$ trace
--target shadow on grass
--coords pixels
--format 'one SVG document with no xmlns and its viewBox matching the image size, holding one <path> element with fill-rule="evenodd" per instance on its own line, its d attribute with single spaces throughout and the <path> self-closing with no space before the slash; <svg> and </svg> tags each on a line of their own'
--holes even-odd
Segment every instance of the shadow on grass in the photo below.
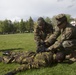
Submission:
<svg viewBox="0 0 76 75">
<path fill-rule="evenodd" d="M 67 60 L 61 63 L 64 64 L 73 64 L 74 62 L 75 61 Z"/>
<path fill-rule="evenodd" d="M 9 49 L 1 49 L 0 52 L 9 51 L 18 50 L 22 50 L 24 48 L 11 48 Z"/>
<path fill-rule="evenodd" d="M 63 62 L 59 62 L 61 63 L 59 64 L 73 64 L 74 62 L 75 61 L 67 60 Z M 49 66 L 46 67 L 54 67 L 58 65 L 59 63 L 54 63 Z"/>
</svg>

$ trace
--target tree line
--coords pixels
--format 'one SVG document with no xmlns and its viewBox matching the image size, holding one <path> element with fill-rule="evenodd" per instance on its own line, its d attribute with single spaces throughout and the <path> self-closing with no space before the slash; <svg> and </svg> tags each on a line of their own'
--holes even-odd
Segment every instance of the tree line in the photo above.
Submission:
<svg viewBox="0 0 76 75">
<path fill-rule="evenodd" d="M 9 20 L 6 19 L 2 21 L 1 19 L 0 21 L 0 34 L 5 34 L 18 33 L 28 33 L 26 32 L 30 33 L 33 32 L 35 24 L 36 25 L 37 24 L 36 21 L 33 20 L 31 16 L 27 21 L 24 21 L 22 18 L 20 22 L 16 21 L 12 22 L 13 21 Z M 54 18 L 50 18 L 48 17 L 44 18 L 46 22 L 50 23 L 54 23 L 55 21 L 55 16 L 52 17 Z M 67 14 L 66 16 L 67 16 L 69 23 L 71 20 L 71 15 Z"/>
<path fill-rule="evenodd" d="M 20 22 L 16 21 L 12 22 L 11 20 L 4 19 L 6 20 L 0 21 L 0 34 L 6 34 L 15 33 L 19 33 L 32 32 L 34 27 L 34 22 L 32 18 L 30 17 L 27 21 L 23 21 L 23 20 L 22 18 Z"/>
</svg>

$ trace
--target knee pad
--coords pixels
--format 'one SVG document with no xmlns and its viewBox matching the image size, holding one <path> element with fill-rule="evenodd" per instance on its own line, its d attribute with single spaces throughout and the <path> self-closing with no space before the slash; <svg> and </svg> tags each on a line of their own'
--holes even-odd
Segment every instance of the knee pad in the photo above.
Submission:
<svg viewBox="0 0 76 75">
<path fill-rule="evenodd" d="M 64 41 L 62 44 L 62 45 L 64 48 L 68 48 L 72 46 L 72 45 L 71 41 Z"/>
</svg>

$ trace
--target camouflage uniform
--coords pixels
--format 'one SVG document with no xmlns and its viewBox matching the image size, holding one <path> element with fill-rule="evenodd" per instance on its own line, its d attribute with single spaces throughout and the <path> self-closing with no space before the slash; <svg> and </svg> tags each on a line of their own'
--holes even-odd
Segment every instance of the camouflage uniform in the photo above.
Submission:
<svg viewBox="0 0 76 75">
<path fill-rule="evenodd" d="M 51 43 L 55 43 L 47 49 L 51 50 L 54 49 L 58 49 L 62 50 L 60 49 L 68 51 L 66 53 L 70 51 L 71 50 L 75 50 L 76 48 L 76 28 L 67 22 L 66 16 L 64 14 L 60 14 L 56 17 L 60 20 L 58 21 L 57 19 L 57 26 L 59 21 L 61 25 L 65 22 L 66 19 L 65 27 L 60 29 L 55 32 L 54 31 L 54 35 L 53 33 L 49 38 L 49 39 L 46 40 L 46 42 Z M 59 36 L 59 38 L 56 42 L 56 40 Z M 62 22 L 63 22 L 63 23 L 62 24 Z M 58 26 L 58 28 L 59 28 L 59 27 Z"/>
<path fill-rule="evenodd" d="M 35 28 L 34 31 L 34 37 L 36 41 L 37 45 L 38 46 L 39 46 L 41 42 L 45 41 L 53 32 L 53 28 L 51 24 L 46 23 L 42 17 L 39 17 L 38 20 L 39 23 L 38 24 Z M 41 30 L 40 26 L 44 26 L 43 27 Z M 42 25 L 42 23 L 43 23 L 43 24 Z"/>
<path fill-rule="evenodd" d="M 33 56 L 37 53 L 29 51 L 24 52 L 20 51 L 18 52 L 11 52 L 7 55 L 3 55 L 2 58 L 3 56 L 3 60 L 1 60 L 5 63 L 13 63 L 11 62 L 20 63 L 18 64 L 24 63 L 21 61 L 25 58 L 30 57 L 33 55 Z"/>
<path fill-rule="evenodd" d="M 21 61 L 25 64 L 23 64 L 18 68 L 17 68 L 12 71 L 16 73 L 22 71 L 29 69 L 36 68 L 45 67 L 51 65 L 51 64 L 53 61 L 53 57 L 51 53 L 45 52 L 47 53 L 43 52 L 45 53 L 38 53 L 36 56 L 32 57 L 34 56 L 26 58 Z"/>
<path fill-rule="evenodd" d="M 9 63 L 13 62 L 22 64 L 20 65 L 21 66 L 17 68 L 12 71 L 14 73 L 21 72 L 19 71 L 24 71 L 25 69 L 25 71 L 29 69 L 36 68 L 44 67 L 49 66 L 53 63 L 55 56 L 56 55 L 50 52 L 37 53 L 37 54 L 34 52 L 27 52 L 26 51 L 25 55 L 22 53 L 17 54 L 15 53 L 14 59 L 12 59 Z M 12 55 L 13 54 L 9 55 L 12 56 Z M 8 75 L 7 73 L 6 75 Z M 26 54 L 27 53 L 27 56 Z M 6 60 L 5 59 L 5 61 L 6 61 Z"/>
<path fill-rule="evenodd" d="M 11 53 L 9 57 L 10 59 L 11 55 L 13 57 L 15 57 L 14 58 L 10 60 L 9 59 L 9 63 L 13 62 L 18 63 L 20 63 L 20 66 L 12 71 L 7 73 L 7 74 L 4 75 L 14 75 L 19 72 L 29 70 L 27 69 L 31 69 L 36 68 L 37 69 L 41 67 L 45 67 L 53 65 L 55 63 L 59 62 L 63 62 L 64 59 L 65 61 L 65 55 L 62 53 L 58 53 L 54 54 L 51 52 L 41 52 L 43 53 L 39 52 L 41 53 L 29 52 L 24 52 L 26 53 L 20 52 L 21 53 L 18 52 L 16 53 Z M 15 56 L 13 55 L 14 54 L 15 54 Z M 4 61 L 6 61 L 5 59 Z M 24 54 L 25 54 L 25 55 L 24 56 Z M 4 60 L 4 57 L 3 58 Z M 7 58 L 6 57 L 6 59 L 7 59 Z"/>
<path fill-rule="evenodd" d="M 43 62 L 44 64 L 47 65 L 47 63 L 49 64 L 49 63 L 51 63 L 52 60 L 51 59 L 53 58 L 52 56 L 53 56 L 53 53 L 52 52 L 42 52 L 42 53 L 35 53 L 35 52 L 24 52 L 24 53 L 17 52 L 16 54 L 15 52 L 12 52 L 15 53 L 15 55 L 11 54 L 10 56 L 3 56 L 3 63 L 5 61 L 5 62 L 10 61 L 9 63 L 13 63 L 14 62 L 14 63 L 19 63 L 19 64 L 28 64 L 28 63 L 31 63 L 36 61 L 38 63 L 38 62 Z M 9 60 L 9 58 L 11 59 L 11 58 L 13 58 L 11 61 Z M 6 61 L 5 59 L 7 59 Z M 18 53 L 18 54 L 17 54 Z M 8 57 L 9 57 L 9 58 Z M 13 58 L 14 57 L 14 58 Z M 41 64 L 41 63 L 40 64 Z M 45 64 L 46 63 L 46 64 Z"/>
</svg>

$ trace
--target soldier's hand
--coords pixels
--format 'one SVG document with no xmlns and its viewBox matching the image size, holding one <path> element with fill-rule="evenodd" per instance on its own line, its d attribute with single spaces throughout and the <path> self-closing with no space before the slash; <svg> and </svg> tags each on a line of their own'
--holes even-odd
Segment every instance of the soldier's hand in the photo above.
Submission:
<svg viewBox="0 0 76 75">
<path fill-rule="evenodd" d="M 45 50 L 49 52 L 50 51 L 54 51 L 54 47 L 52 46 L 49 47 Z"/>
<path fill-rule="evenodd" d="M 15 73 L 11 72 L 9 72 L 4 75 L 15 75 Z"/>
<path fill-rule="evenodd" d="M 42 45 L 41 47 L 40 45 L 36 51 L 37 53 L 41 52 L 45 52 L 45 47 Z"/>
<path fill-rule="evenodd" d="M 52 51 L 54 48 L 55 47 L 51 46 L 47 49 L 50 51 Z"/>
<path fill-rule="evenodd" d="M 46 47 L 45 52 L 49 52 L 50 50 L 51 49 L 47 48 Z"/>
<path fill-rule="evenodd" d="M 52 46 L 46 49 L 47 53 L 48 52 L 50 51 L 54 53 L 57 53 L 58 50 L 53 47 L 55 46 Z"/>
</svg>

